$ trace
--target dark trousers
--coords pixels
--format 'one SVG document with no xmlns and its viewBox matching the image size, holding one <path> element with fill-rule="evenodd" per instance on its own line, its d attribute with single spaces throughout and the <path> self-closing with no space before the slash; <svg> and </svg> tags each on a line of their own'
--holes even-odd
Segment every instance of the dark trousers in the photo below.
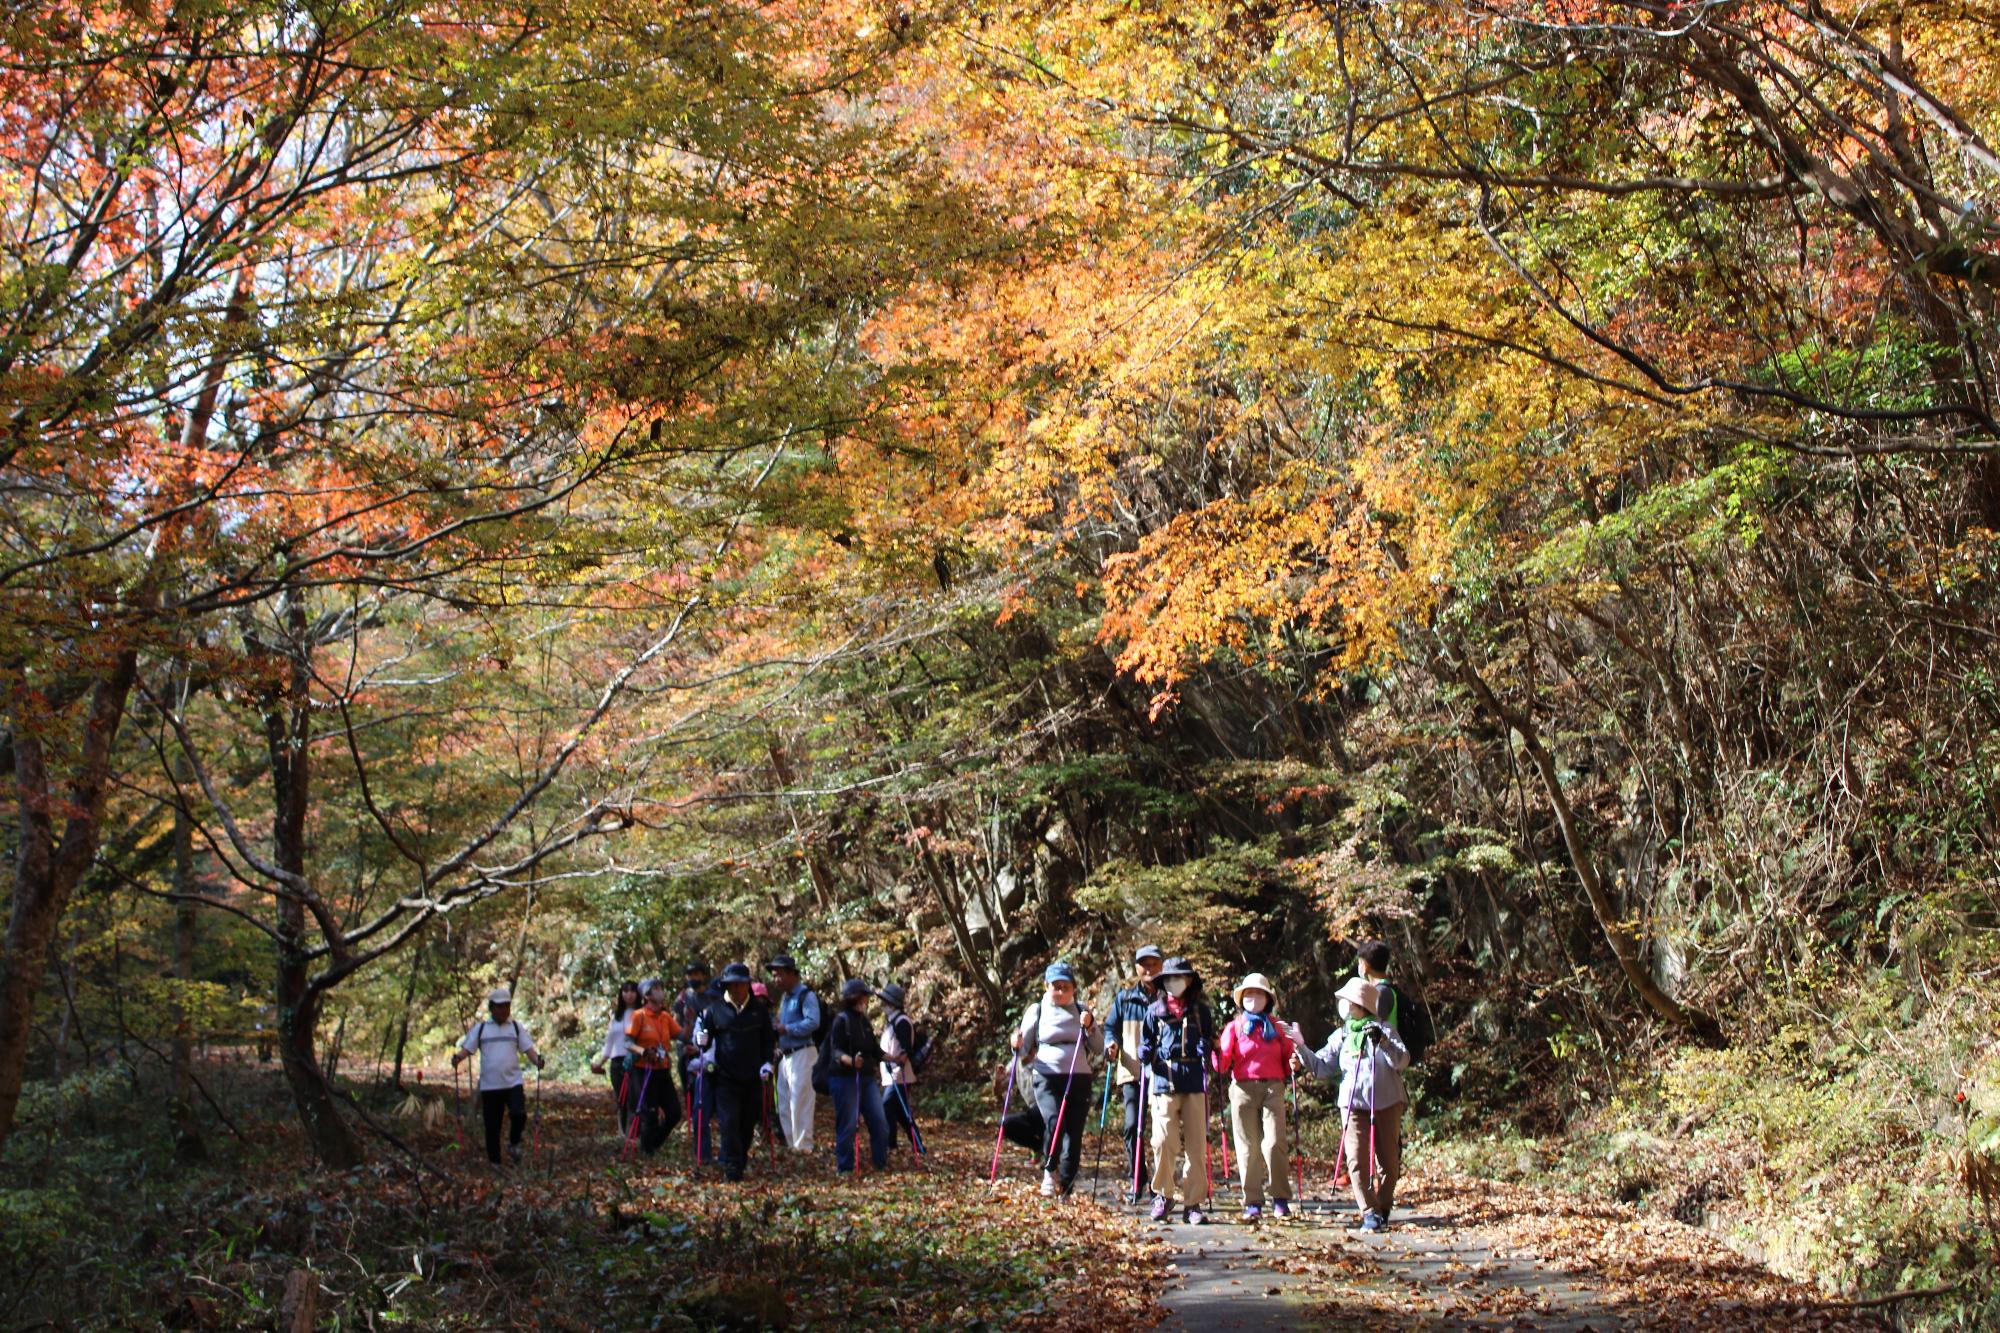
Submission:
<svg viewBox="0 0 2000 1333">
<path fill-rule="evenodd" d="M 1128 1191 L 1132 1188 L 1131 1183 L 1135 1178 L 1143 1184 L 1149 1177 L 1145 1156 L 1147 1143 L 1140 1133 L 1142 1099 L 1140 1082 L 1134 1080 L 1120 1086 L 1124 1117 L 1123 1132 L 1127 1152 L 1125 1177 Z"/>
<path fill-rule="evenodd" d="M 882 1086 L 871 1070 L 855 1071 L 833 1073 L 828 1081 L 836 1113 L 836 1167 L 842 1174 L 855 1170 L 859 1122 L 866 1120 L 872 1164 L 879 1170 L 887 1165 L 889 1152 L 889 1126 L 883 1109 Z"/>
<path fill-rule="evenodd" d="M 503 1114 L 510 1117 L 509 1145 L 517 1149 L 523 1137 L 526 1123 L 526 1097 L 524 1085 L 517 1084 L 509 1089 L 481 1090 L 480 1099 L 484 1124 L 486 1152 L 490 1162 L 497 1164 L 501 1161 L 500 1131 Z"/>
<path fill-rule="evenodd" d="M 629 1063 L 623 1056 L 611 1060 L 607 1065 L 609 1082 L 616 1102 L 619 1127 L 622 1135 L 629 1127 L 632 1100 L 636 1096 L 637 1082 L 628 1083 L 627 1079 Z"/>
<path fill-rule="evenodd" d="M 635 1112 L 640 1118 L 640 1147 L 645 1154 L 655 1153 L 665 1142 L 682 1118 L 682 1107 L 669 1070 L 662 1068 L 650 1070 L 635 1067 L 632 1071 L 633 1082 L 630 1086 L 629 1098 Z"/>
<path fill-rule="evenodd" d="M 913 1145 L 918 1141 L 913 1112 L 915 1090 L 913 1085 L 896 1084 L 884 1088 L 882 1096 L 888 1127 L 888 1147 L 892 1153 L 898 1141 L 899 1131 L 906 1132 Z"/>
<path fill-rule="evenodd" d="M 705 1078 L 705 1093 L 712 1092 L 715 1106 L 716 1136 L 725 1178 L 732 1181 L 741 1180 L 747 1167 L 748 1150 L 759 1119 L 762 1102 L 762 1085 L 760 1081 L 735 1079 L 710 1072 Z"/>
<path fill-rule="evenodd" d="M 1042 1153 L 1044 1170 L 1055 1172 L 1064 1193 L 1071 1188 L 1080 1166 L 1083 1134 L 1090 1102 L 1091 1076 L 1087 1074 L 1067 1075 L 1047 1075 L 1038 1070 L 1034 1072 L 1035 1102 L 1046 1127 Z"/>
</svg>

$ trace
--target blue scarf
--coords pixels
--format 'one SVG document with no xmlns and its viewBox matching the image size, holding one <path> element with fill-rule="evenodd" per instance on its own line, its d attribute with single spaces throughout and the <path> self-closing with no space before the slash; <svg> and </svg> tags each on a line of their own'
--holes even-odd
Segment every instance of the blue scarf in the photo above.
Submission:
<svg viewBox="0 0 2000 1333">
<path fill-rule="evenodd" d="M 1278 1033 L 1275 1023 L 1267 1013 L 1250 1013 L 1246 1011 L 1242 1015 L 1246 1035 L 1261 1041 L 1272 1041 L 1277 1039 Z"/>
</svg>

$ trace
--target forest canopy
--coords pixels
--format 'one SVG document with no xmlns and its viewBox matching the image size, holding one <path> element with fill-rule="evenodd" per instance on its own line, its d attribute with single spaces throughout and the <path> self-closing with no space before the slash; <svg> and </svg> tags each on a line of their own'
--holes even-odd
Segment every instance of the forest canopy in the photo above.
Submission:
<svg viewBox="0 0 2000 1333">
<path fill-rule="evenodd" d="M 0 951 L 0 1146 L 61 1115 L 65 1083 L 113 1060 L 167 1080 L 177 1143 L 215 1136 L 193 1052 L 267 1029 L 314 1160 L 340 1170 L 392 1149 L 342 1061 L 398 1085 L 508 983 L 574 1074 L 620 980 L 790 950 L 825 991 L 851 976 L 908 982 L 967 1075 L 989 1063 L 1045 962 L 1066 956 L 1106 995 L 1143 937 L 1227 977 L 1255 970 L 1327 1010 L 1362 938 L 1390 940 L 1439 1021 L 1418 1104 L 1453 1128 L 1622 1142 L 1670 1132 L 1770 1175 L 1735 1203 L 1786 1221 L 1786 1263 L 1833 1283 L 1953 1283 L 1991 1251 L 2000 1199 L 2000 678 L 2000 25 L 1982 4 L 1830 0 L 797 3 L 328 6 L 245 2 L 16 9 L 0 21 L 0 770 L 11 776 L 7 933 Z M 1844 1200 L 1845 1225 L 1800 1205 L 1890 1118 L 1910 1167 Z M 1667 1174 L 1616 1149 L 1613 1189 Z"/>
</svg>

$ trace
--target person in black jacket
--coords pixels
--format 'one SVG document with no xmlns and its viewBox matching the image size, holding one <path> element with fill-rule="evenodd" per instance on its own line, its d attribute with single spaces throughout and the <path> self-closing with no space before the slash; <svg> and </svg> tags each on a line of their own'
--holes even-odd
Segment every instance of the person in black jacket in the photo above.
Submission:
<svg viewBox="0 0 2000 1333">
<path fill-rule="evenodd" d="M 776 1034 L 768 1004 L 751 993 L 752 976 L 746 963 L 730 963 L 719 977 L 723 990 L 721 998 L 709 1001 L 699 1014 L 694 1043 L 701 1054 L 691 1065 L 713 1092 L 717 1146 L 727 1181 L 740 1181 L 744 1175 L 751 1138 L 760 1119 L 763 1082 L 771 1077 L 776 1051 Z"/>
<path fill-rule="evenodd" d="M 1176 1168 L 1183 1165 L 1179 1187 L 1187 1224 L 1198 1225 L 1205 1221 L 1204 1206 L 1208 1199 L 1207 1073 L 1217 1034 L 1216 1020 L 1195 972 L 1183 958 L 1169 958 L 1158 975 L 1159 996 L 1149 1008 L 1143 1025 L 1140 1058 L 1147 1072 L 1150 1094 L 1147 1110 L 1153 1127 L 1152 1144 L 1154 1157 L 1152 1221 L 1166 1220 L 1175 1186 Z"/>
<path fill-rule="evenodd" d="M 836 1112 L 836 1167 L 842 1174 L 856 1170 L 856 1138 L 859 1120 L 867 1120 L 872 1164 L 878 1171 L 888 1165 L 889 1129 L 884 1111 L 879 1070 L 883 1057 L 877 1037 L 865 1013 L 867 1002 L 874 992 L 863 979 L 851 978 L 842 986 L 840 1011 L 833 1017 L 828 1038 L 833 1064 L 827 1079 Z"/>
</svg>

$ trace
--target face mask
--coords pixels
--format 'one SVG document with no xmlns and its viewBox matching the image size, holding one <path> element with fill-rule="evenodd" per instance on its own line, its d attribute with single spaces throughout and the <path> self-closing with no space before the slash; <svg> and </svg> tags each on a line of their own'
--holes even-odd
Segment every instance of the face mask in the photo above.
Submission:
<svg viewBox="0 0 2000 1333">
<path fill-rule="evenodd" d="M 1165 990 L 1171 995 L 1179 997 L 1186 991 L 1189 983 L 1188 978 L 1176 976 L 1167 979 L 1164 983 Z"/>
<path fill-rule="evenodd" d="M 1338 1009 L 1341 1019 L 1346 1020 L 1353 1018 L 1356 1012 L 1351 1002 L 1343 999 L 1338 1002 Z"/>
<path fill-rule="evenodd" d="M 1244 998 L 1242 1006 L 1245 1011 L 1251 1014 L 1259 1014 L 1263 1013 L 1268 1002 L 1261 996 L 1249 995 Z"/>
</svg>

